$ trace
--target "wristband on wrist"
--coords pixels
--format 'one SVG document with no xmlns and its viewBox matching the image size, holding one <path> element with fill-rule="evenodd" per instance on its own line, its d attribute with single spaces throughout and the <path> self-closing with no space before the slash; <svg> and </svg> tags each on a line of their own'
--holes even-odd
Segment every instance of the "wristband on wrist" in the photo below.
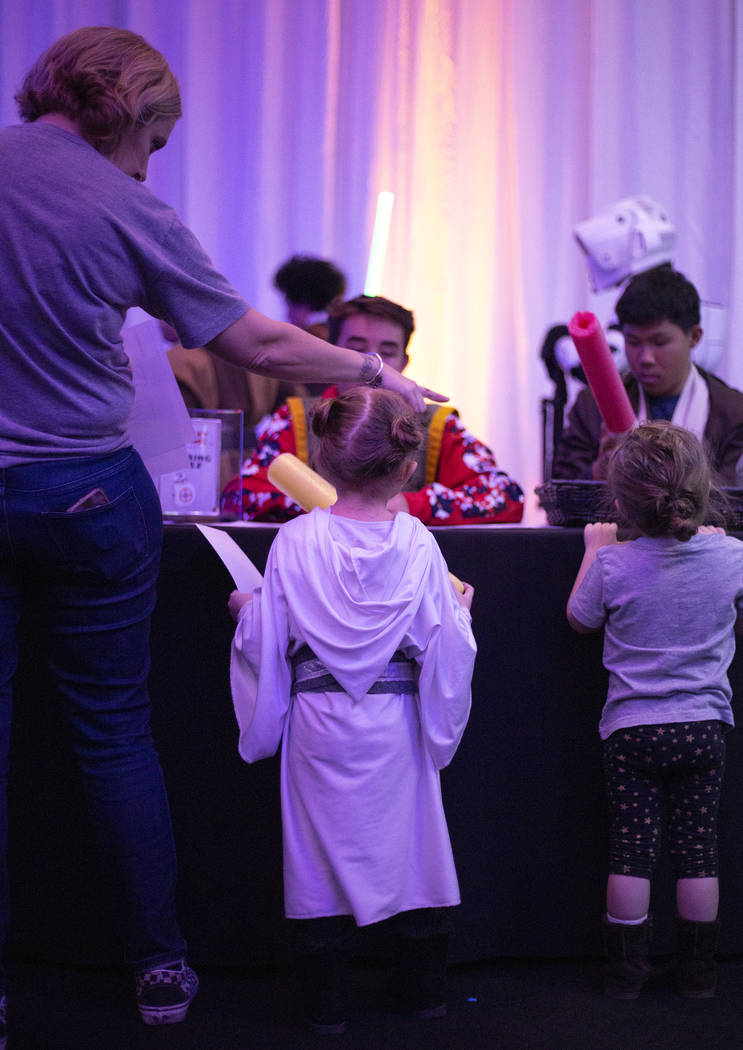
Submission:
<svg viewBox="0 0 743 1050">
<path fill-rule="evenodd" d="M 364 355 L 366 359 L 362 368 L 362 378 L 371 388 L 376 388 L 381 385 L 384 366 L 384 362 L 379 353 L 375 352 L 371 352 Z M 373 359 L 375 359 L 378 366 L 374 375 L 370 378 L 364 378 L 367 371 L 367 364 L 373 367 L 374 363 Z"/>
</svg>

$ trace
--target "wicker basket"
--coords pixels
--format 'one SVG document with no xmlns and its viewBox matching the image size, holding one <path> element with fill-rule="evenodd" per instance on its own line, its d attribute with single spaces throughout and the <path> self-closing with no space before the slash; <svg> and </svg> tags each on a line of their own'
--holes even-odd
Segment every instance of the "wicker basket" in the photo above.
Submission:
<svg viewBox="0 0 743 1050">
<path fill-rule="evenodd" d="M 616 515 L 607 496 L 606 481 L 553 480 L 535 488 L 541 507 L 545 510 L 549 525 L 568 526 L 582 526 L 590 522 L 616 520 Z M 725 521 L 726 528 L 730 531 L 743 531 L 743 488 L 722 488 L 726 506 L 721 508 Z"/>
<path fill-rule="evenodd" d="M 590 522 L 616 520 L 607 498 L 607 487 L 605 481 L 550 480 L 535 489 L 541 506 L 546 512 L 549 525 L 572 526 L 582 526 Z"/>
</svg>

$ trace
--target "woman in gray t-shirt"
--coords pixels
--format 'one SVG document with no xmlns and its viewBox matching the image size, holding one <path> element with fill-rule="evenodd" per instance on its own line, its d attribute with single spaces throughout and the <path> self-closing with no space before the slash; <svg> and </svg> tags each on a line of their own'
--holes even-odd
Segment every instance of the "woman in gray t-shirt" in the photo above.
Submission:
<svg viewBox="0 0 743 1050">
<path fill-rule="evenodd" d="M 39 58 L 16 97 L 24 125 L 0 130 L 0 296 L 0 517 L 5 525 L 0 535 L 0 754 L 8 754 L 11 688 L 18 652 L 17 627 L 30 604 L 39 612 L 33 636 L 40 639 L 71 729 L 126 956 L 135 974 L 141 1019 L 150 1024 L 182 1021 L 199 983 L 185 961 L 186 946 L 174 915 L 175 854 L 163 779 L 149 729 L 149 628 L 161 551 L 161 508 L 151 479 L 126 436 L 133 393 L 131 369 L 119 335 L 126 310 L 137 305 L 174 326 L 186 348 L 202 346 L 245 368 L 293 381 L 365 381 L 399 391 L 419 411 L 426 391 L 370 355 L 332 346 L 294 326 L 263 317 L 216 271 L 195 238 L 172 210 L 143 187 L 150 155 L 164 147 L 182 108 L 178 84 L 163 56 L 138 35 L 122 29 L 87 26 L 60 39 Z M 4 944 L 8 918 L 7 880 L 0 871 L 0 954 Z M 6 863 L 7 815 L 4 784 L 0 793 L 0 866 Z M 0 1050 L 4 1046 L 6 1001 L 0 967 Z"/>
</svg>

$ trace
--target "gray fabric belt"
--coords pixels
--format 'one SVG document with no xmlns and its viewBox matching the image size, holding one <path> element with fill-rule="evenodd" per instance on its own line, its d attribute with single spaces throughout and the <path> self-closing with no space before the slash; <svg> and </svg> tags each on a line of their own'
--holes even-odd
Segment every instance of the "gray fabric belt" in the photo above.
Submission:
<svg viewBox="0 0 743 1050">
<path fill-rule="evenodd" d="M 292 696 L 299 692 L 344 692 L 343 688 L 307 645 L 303 645 L 291 658 L 293 673 Z M 400 651 L 396 651 L 393 655 L 387 667 L 377 681 L 372 684 L 368 693 L 392 693 L 413 694 L 417 692 L 417 665 L 414 660 L 408 658 Z"/>
</svg>

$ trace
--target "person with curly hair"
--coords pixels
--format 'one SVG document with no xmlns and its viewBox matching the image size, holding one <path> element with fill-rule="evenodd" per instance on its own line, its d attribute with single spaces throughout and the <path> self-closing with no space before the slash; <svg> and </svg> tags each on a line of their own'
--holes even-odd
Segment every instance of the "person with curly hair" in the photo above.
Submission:
<svg viewBox="0 0 743 1050">
<path fill-rule="evenodd" d="M 708 522 L 713 491 L 709 463 L 695 434 L 668 421 L 653 421 L 629 431 L 609 458 L 608 489 L 628 539 L 618 543 L 617 524 L 593 523 L 585 526 L 585 553 L 567 606 L 568 621 L 577 632 L 604 630 L 604 663 L 609 673 L 609 690 L 599 724 L 610 813 L 610 852 L 603 930 L 606 954 L 605 991 L 612 998 L 636 999 L 651 973 L 649 958 L 651 877 L 665 836 L 675 876 L 680 950 L 677 972 L 678 991 L 687 998 L 709 998 L 716 988 L 715 950 L 719 932 L 717 822 L 725 759 L 725 735 L 734 723 L 727 671 L 735 651 L 734 632 L 743 613 L 743 543 Z"/>
</svg>

